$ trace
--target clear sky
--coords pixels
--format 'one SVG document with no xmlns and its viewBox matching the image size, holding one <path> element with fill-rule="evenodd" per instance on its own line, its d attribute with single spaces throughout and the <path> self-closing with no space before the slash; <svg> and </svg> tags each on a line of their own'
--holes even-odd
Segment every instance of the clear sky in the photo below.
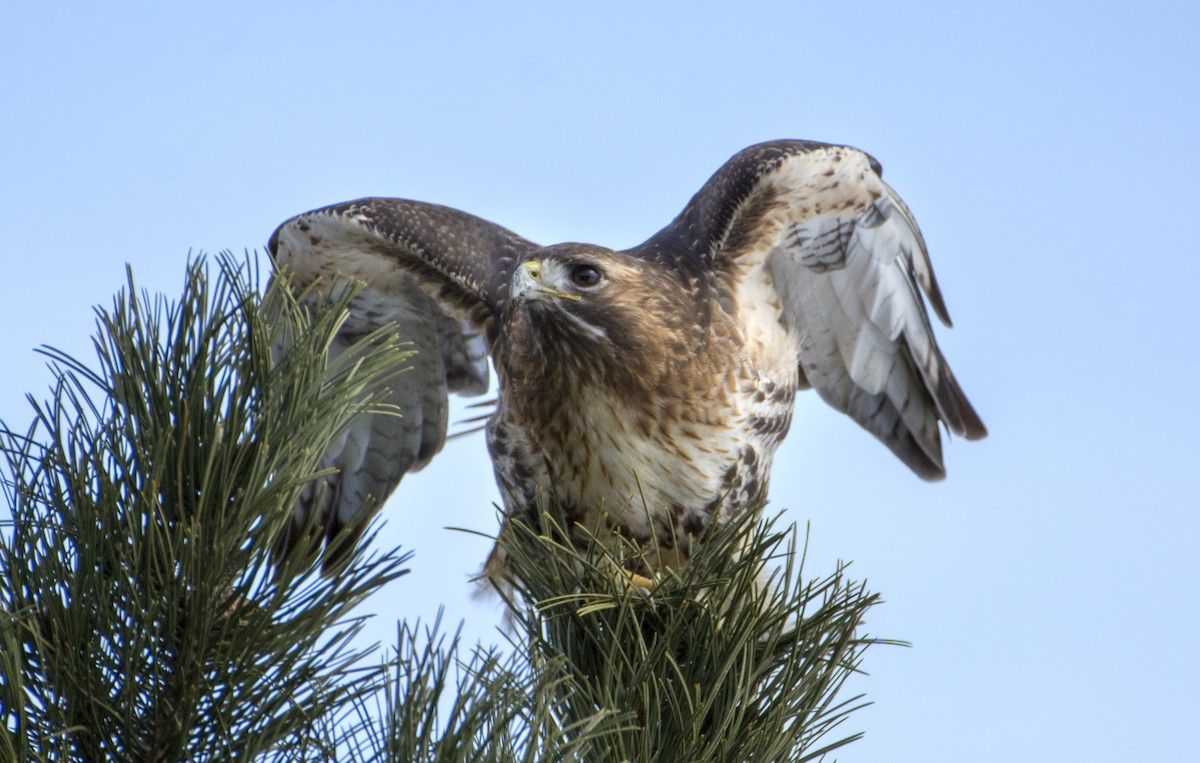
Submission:
<svg viewBox="0 0 1200 763">
<path fill-rule="evenodd" d="M 746 145 L 783 136 L 846 143 L 873 152 L 922 225 L 956 328 L 939 336 L 956 373 L 992 431 L 986 442 L 949 442 L 947 482 L 923 484 L 857 426 L 806 395 L 775 465 L 772 504 L 811 529 L 809 573 L 823 576 L 842 558 L 888 600 L 869 622 L 871 633 L 914 643 L 870 652 L 858 688 L 877 702 L 851 721 L 868 736 L 841 754 L 842 761 L 1183 760 L 1195 756 L 1200 662 L 1195 651 L 1200 575 L 1196 381 L 1200 103 L 1199 6 L 1194 3 L 1046 3 L 964 3 L 660 3 L 546 4 L 209 2 L 189 11 L 172 4 L 21 3 L 0 10 L 0 322 L 0 418 L 21 427 L 30 419 L 24 393 L 43 394 L 51 377 L 33 348 L 44 343 L 88 358 L 95 304 L 109 304 L 129 262 L 142 286 L 176 296 L 189 251 L 261 249 L 279 221 L 309 208 L 366 195 L 402 196 L 460 207 L 544 243 L 578 239 L 619 248 L 636 244 L 668 222 L 722 161 Z M 391 641 L 396 617 L 432 617 L 441 603 L 475 640 L 496 641 L 497 609 L 469 603 L 466 579 L 487 553 L 487 543 L 444 526 L 493 531 L 495 491 L 481 436 L 455 442 L 389 502 L 384 542 L 416 550 L 412 573 L 371 600 L 374 639 Z"/>
</svg>

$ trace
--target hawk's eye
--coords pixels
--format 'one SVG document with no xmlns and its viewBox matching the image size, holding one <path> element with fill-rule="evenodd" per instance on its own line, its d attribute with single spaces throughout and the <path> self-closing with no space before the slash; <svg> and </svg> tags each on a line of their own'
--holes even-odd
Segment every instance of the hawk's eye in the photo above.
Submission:
<svg viewBox="0 0 1200 763">
<path fill-rule="evenodd" d="M 573 267 L 570 274 L 571 280 L 576 287 L 587 288 L 595 286 L 602 280 L 602 276 L 600 272 L 596 267 L 590 265 L 582 264 Z"/>
</svg>

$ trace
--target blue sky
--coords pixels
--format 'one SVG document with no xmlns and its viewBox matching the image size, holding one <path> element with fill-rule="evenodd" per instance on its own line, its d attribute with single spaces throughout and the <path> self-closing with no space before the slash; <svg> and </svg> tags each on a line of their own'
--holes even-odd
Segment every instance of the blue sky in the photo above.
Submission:
<svg viewBox="0 0 1200 763">
<path fill-rule="evenodd" d="M 665 224 L 723 161 L 745 145 L 782 136 L 848 143 L 875 154 L 923 227 L 956 328 L 939 336 L 956 373 L 992 431 L 987 441 L 949 443 L 947 482 L 923 484 L 854 424 L 807 395 L 775 463 L 772 504 L 811 529 L 809 572 L 815 577 L 845 558 L 888 600 L 870 620 L 871 633 L 915 644 L 869 652 L 860 688 L 877 702 L 852 721 L 868 735 L 839 756 L 843 761 L 1178 760 L 1194 755 L 1200 667 L 1195 648 L 1200 567 L 1195 393 L 1200 248 L 1196 238 L 1200 60 L 1194 40 L 1200 13 L 1192 3 L 806 4 L 607 3 L 580 10 L 565 4 L 209 3 L 191 10 L 166 4 L 21 4 L 0 12 L 0 246 L 6 275 L 0 305 L 0 418 L 18 427 L 29 420 L 25 392 L 42 395 L 51 377 L 33 348 L 46 343 L 86 358 L 95 304 L 109 304 L 130 262 L 141 286 L 177 295 L 189 251 L 260 249 L 278 222 L 308 208 L 367 195 L 401 196 L 457 206 L 545 243 L 577 239 L 619 248 L 636 244 Z M 374 639 L 391 641 L 396 617 L 432 617 L 440 604 L 477 639 L 495 642 L 496 607 L 470 603 L 466 578 L 486 555 L 486 543 L 445 526 L 493 530 L 495 492 L 481 437 L 456 442 L 391 500 L 383 542 L 415 549 L 414 571 L 371 601 Z"/>
</svg>

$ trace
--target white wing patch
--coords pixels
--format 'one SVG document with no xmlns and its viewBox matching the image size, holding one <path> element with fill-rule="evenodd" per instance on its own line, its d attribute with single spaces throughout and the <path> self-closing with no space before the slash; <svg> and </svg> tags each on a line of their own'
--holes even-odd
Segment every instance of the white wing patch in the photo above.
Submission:
<svg viewBox="0 0 1200 763">
<path fill-rule="evenodd" d="M 826 147 L 795 155 L 762 179 L 755 193 L 770 194 L 770 205 L 763 215 L 764 234 L 753 245 L 734 255 L 745 271 L 741 290 L 767 272 L 781 304 L 777 316 L 787 328 L 802 373 L 828 403 L 856 419 L 925 479 L 944 477 L 938 421 L 971 440 L 987 433 L 959 387 L 938 349 L 921 290 L 944 323 L 950 325 L 920 231 L 902 200 L 878 176 L 865 153 L 845 147 Z"/>
</svg>

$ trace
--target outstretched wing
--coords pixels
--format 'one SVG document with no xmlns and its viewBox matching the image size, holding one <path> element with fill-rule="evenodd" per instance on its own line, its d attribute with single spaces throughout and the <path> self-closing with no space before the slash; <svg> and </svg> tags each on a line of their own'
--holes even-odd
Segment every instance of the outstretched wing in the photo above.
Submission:
<svg viewBox="0 0 1200 763">
<path fill-rule="evenodd" d="M 830 405 L 853 417 L 924 479 L 944 478 L 939 422 L 966 439 L 984 438 L 987 430 L 964 394 L 937 345 L 924 300 L 947 327 L 951 323 L 918 226 L 901 198 L 882 180 L 880 164 L 855 148 L 800 141 L 780 141 L 753 146 L 736 155 L 714 175 L 670 226 L 645 245 L 666 252 L 670 241 L 684 242 L 688 255 L 726 276 L 735 295 L 739 285 L 768 274 L 778 302 L 779 319 L 795 347 L 803 382 L 813 386 Z"/>
<path fill-rule="evenodd" d="M 368 414 L 358 418 L 324 456 L 320 467 L 336 470 L 329 478 L 309 485 L 295 506 L 292 531 L 282 552 L 290 552 L 306 529 L 320 528 L 330 541 L 349 526 L 357 537 L 406 473 L 419 470 L 444 446 L 448 430 L 448 393 L 479 395 L 488 390 L 487 335 L 492 330 L 497 303 L 505 298 L 514 262 L 535 245 L 503 228 L 454 209 L 398 199 L 369 198 L 318 209 L 287 220 L 272 235 L 268 247 L 277 269 L 287 272 L 297 290 L 319 281 L 332 288 L 340 283 L 357 282 L 361 286 L 350 305 L 349 314 L 330 349 L 331 357 L 349 351 L 360 338 L 393 323 L 398 337 L 417 350 L 409 370 L 388 383 L 390 404 L 399 415 Z"/>
</svg>

